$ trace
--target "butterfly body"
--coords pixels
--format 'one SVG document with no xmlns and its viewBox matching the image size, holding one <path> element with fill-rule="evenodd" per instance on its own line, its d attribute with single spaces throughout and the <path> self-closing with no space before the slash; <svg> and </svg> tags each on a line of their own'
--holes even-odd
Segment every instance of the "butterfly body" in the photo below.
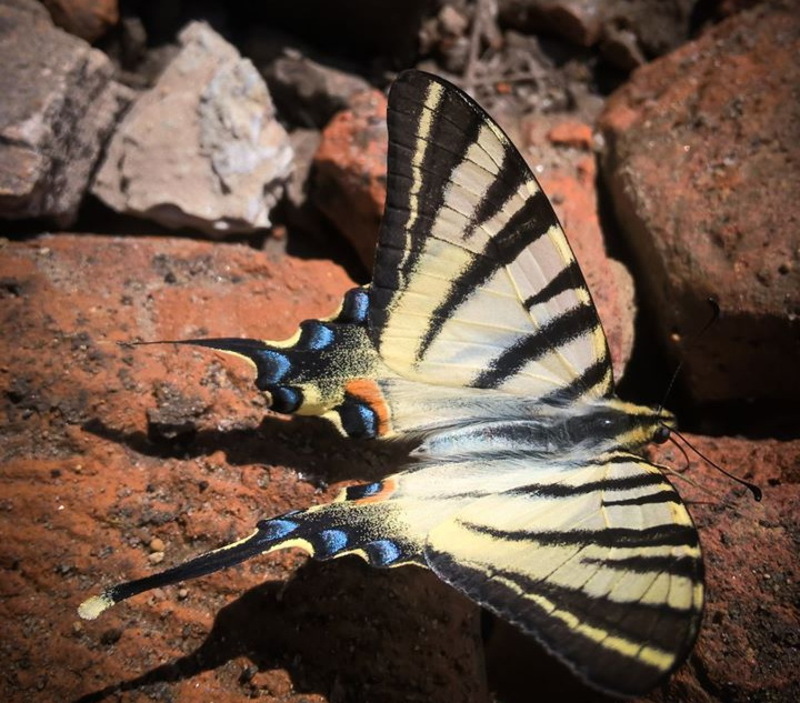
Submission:
<svg viewBox="0 0 800 703">
<path fill-rule="evenodd" d="M 210 572 L 277 549 L 297 547 L 322 560 L 354 553 L 378 568 L 414 565 L 430 569 L 446 582 L 539 640 L 593 686 L 622 696 L 643 693 L 664 679 L 685 659 L 696 637 L 703 603 L 702 561 L 697 533 L 679 496 L 659 468 L 640 456 L 641 449 L 674 423 L 671 414 L 616 399 L 606 340 L 586 284 L 553 210 L 519 153 L 492 120 L 472 100 L 442 79 L 416 71 L 400 76 L 390 92 L 388 117 L 390 137 L 386 211 L 382 222 L 372 285 L 347 292 L 340 310 L 328 319 L 302 322 L 296 336 L 283 342 L 231 339 L 192 340 L 187 342 L 239 355 L 254 365 L 257 385 L 277 412 L 321 415 L 348 437 L 379 440 L 405 436 L 415 444 L 402 471 L 373 483 L 347 487 L 335 501 L 261 521 L 250 536 L 167 571 L 113 587 L 81 605 L 81 615 L 92 619 L 112 604 L 153 587 Z"/>
</svg>

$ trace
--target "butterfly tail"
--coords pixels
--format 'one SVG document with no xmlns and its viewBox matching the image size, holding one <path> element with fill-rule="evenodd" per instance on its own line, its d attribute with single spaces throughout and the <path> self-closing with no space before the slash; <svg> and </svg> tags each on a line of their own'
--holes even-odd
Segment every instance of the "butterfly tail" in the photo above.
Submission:
<svg viewBox="0 0 800 703">
<path fill-rule="evenodd" d="M 243 358 L 256 369 L 255 386 L 264 393 L 271 408 L 278 413 L 322 416 L 336 427 L 343 435 L 354 438 L 373 438 L 391 434 L 390 413 L 377 379 L 385 376 L 386 372 L 367 333 L 367 312 L 369 301 L 366 289 L 356 288 L 346 293 L 339 311 L 329 319 L 303 321 L 293 337 L 283 341 L 231 338 L 189 339 L 171 343 L 209 348 Z"/>
<path fill-rule="evenodd" d="M 416 541 L 397 536 L 390 529 L 393 505 L 385 499 L 391 496 L 392 482 L 390 478 L 377 483 L 354 486 L 347 489 L 334 502 L 300 511 L 295 511 L 258 523 L 255 531 L 245 538 L 208 552 L 169 569 L 143 578 L 117 584 L 86 600 L 79 607 L 78 612 L 83 619 L 92 620 L 117 603 L 147 591 L 210 574 L 241 563 L 255 556 L 292 547 L 300 548 L 319 561 L 351 554 L 359 555 L 373 567 L 383 568 L 412 563 L 421 564 L 421 545 Z"/>
</svg>

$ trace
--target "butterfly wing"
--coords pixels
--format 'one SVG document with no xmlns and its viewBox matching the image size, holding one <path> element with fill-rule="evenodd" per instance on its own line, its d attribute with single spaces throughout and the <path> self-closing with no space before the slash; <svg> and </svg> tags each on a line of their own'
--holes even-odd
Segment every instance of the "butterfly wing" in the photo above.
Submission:
<svg viewBox="0 0 800 703">
<path fill-rule="evenodd" d="M 412 70 L 401 75 L 391 87 L 388 110 L 389 142 L 386 206 L 380 232 L 370 296 L 369 332 L 384 362 L 401 377 L 429 383 L 497 389 L 538 398 L 561 400 L 610 394 L 613 384 L 606 341 L 582 274 L 550 204 L 521 155 L 494 122 L 470 97 L 437 77 Z"/>
<path fill-rule="evenodd" d="M 440 578 L 528 633 L 595 687 L 617 694 L 638 695 L 652 688 L 682 663 L 694 643 L 701 618 L 703 595 L 701 555 L 696 531 L 676 491 L 663 476 L 659 468 L 635 456 L 617 452 L 568 470 L 564 479 L 551 483 L 555 471 L 551 467 L 541 475 L 532 467 L 519 468 L 519 486 L 477 499 L 431 530 L 425 550 L 426 562 Z"/>
<path fill-rule="evenodd" d="M 81 616 L 91 619 L 115 603 L 150 589 L 219 570 L 261 553 L 297 546 L 320 560 L 356 553 L 377 568 L 414 564 L 431 568 L 440 578 L 537 639 L 593 686 L 614 694 L 635 695 L 651 689 L 684 660 L 697 634 L 702 608 L 702 564 L 696 531 L 678 495 L 656 466 L 619 450 L 590 461 L 541 460 L 531 452 L 514 454 L 505 445 L 516 437 L 523 425 L 500 422 L 487 427 L 495 444 L 481 455 L 460 454 L 459 444 L 436 434 L 426 445 L 437 456 L 424 458 L 420 465 L 375 483 L 348 487 L 336 501 L 260 522 L 256 531 L 249 537 L 158 574 L 115 586 L 81 605 Z"/>
<path fill-rule="evenodd" d="M 487 396 L 470 394 L 465 389 L 500 389 L 503 395 L 557 404 L 611 395 L 613 379 L 605 337 L 582 274 L 550 204 L 521 155 L 489 116 L 469 96 L 435 76 L 412 70 L 401 75 L 390 90 L 388 111 L 389 143 L 386 208 L 382 222 L 371 287 L 348 292 L 341 310 L 326 321 L 305 321 L 293 339 L 282 342 L 239 340 L 198 340 L 194 342 L 244 356 L 257 367 L 257 386 L 268 394 L 272 407 L 280 412 L 321 415 L 350 437 L 371 437 L 429 430 L 432 417 L 442 424 L 465 421 L 487 406 Z M 496 417 L 517 412 L 495 400 L 489 414 Z"/>
</svg>

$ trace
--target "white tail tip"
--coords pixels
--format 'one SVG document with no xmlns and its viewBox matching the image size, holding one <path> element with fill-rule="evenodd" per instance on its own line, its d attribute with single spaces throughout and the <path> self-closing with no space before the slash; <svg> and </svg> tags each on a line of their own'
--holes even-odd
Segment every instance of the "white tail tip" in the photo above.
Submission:
<svg viewBox="0 0 800 703">
<path fill-rule="evenodd" d="M 99 596 L 94 596 L 81 603 L 78 609 L 78 613 L 81 618 L 85 620 L 95 620 L 102 612 L 114 605 L 114 601 L 108 596 L 103 594 Z"/>
</svg>

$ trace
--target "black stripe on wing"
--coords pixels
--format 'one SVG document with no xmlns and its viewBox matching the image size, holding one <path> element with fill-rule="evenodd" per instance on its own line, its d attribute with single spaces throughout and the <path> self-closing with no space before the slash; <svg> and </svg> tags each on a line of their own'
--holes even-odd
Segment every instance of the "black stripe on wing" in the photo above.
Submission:
<svg viewBox="0 0 800 703">
<path fill-rule="evenodd" d="M 541 397 L 540 402 L 544 405 L 565 405 L 575 400 L 592 389 L 600 389 L 599 396 L 609 397 L 613 395 L 613 380 L 610 362 L 605 357 L 594 362 L 583 370 L 580 374 L 566 385 Z"/>
<path fill-rule="evenodd" d="M 499 529 L 486 525 L 459 520 L 458 524 L 467 530 L 479 534 L 484 534 L 499 540 L 514 542 L 530 542 L 533 546 L 537 544 L 542 546 L 589 545 L 611 548 L 635 548 L 639 549 L 651 547 L 676 546 L 697 547 L 699 543 L 696 529 L 691 525 L 667 524 L 641 528 L 631 528 L 611 527 L 598 530 L 563 530 L 544 531 Z"/>
<path fill-rule="evenodd" d="M 379 235 L 379 249 L 374 268 L 371 295 L 373 302 L 370 312 L 370 320 L 374 330 L 379 330 L 387 320 L 389 303 L 394 294 L 404 287 L 404 281 L 416 270 L 420 252 L 430 229 L 425 217 L 436 218 L 445 199 L 445 191 L 454 170 L 462 160 L 468 147 L 476 141 L 482 122 L 471 107 L 451 90 L 442 90 L 437 98 L 432 89 L 442 85 L 431 77 L 418 72 L 406 72 L 396 80 L 390 92 L 387 119 L 389 134 L 386 205 Z M 420 212 L 421 218 L 414 220 L 414 212 Z"/>
<path fill-rule="evenodd" d="M 514 623 L 537 640 L 593 686 L 616 695 L 633 696 L 645 693 L 667 677 L 685 658 L 697 635 L 701 613 L 699 609 L 682 610 L 665 604 L 617 603 L 607 598 L 596 598 L 579 590 L 528 577 L 516 571 L 500 570 L 490 572 L 460 563 L 444 552 L 428 554 L 434 570 L 441 578 L 487 607 L 501 617 Z M 687 571 L 696 580 L 702 579 L 702 566 L 693 562 Z M 658 656 L 651 661 L 644 655 L 646 650 L 655 650 Z M 608 634 L 600 639 L 587 635 L 589 631 Z M 627 651 L 638 651 L 639 656 L 630 656 Z"/>
<path fill-rule="evenodd" d="M 522 338 L 495 358 L 488 369 L 479 375 L 472 385 L 481 388 L 496 388 L 531 361 L 541 357 L 574 339 L 589 332 L 600 324 L 596 312 L 591 304 L 577 306 L 557 317 L 537 331 Z M 607 360 L 601 363 L 607 368 Z"/>
<path fill-rule="evenodd" d="M 439 335 L 447 320 L 473 293 L 476 289 L 487 281 L 501 268 L 511 263 L 534 241 L 546 234 L 556 220 L 546 196 L 540 189 L 535 195 L 526 200 L 524 206 L 513 214 L 506 225 L 494 236 L 482 254 L 473 257 L 471 264 L 454 278 L 447 295 L 436 308 L 417 350 L 417 360 L 422 360 L 427 350 Z M 488 215 L 493 215 L 502 205 L 504 201 L 493 202 Z M 506 197 L 512 195 L 505 183 L 498 180 L 494 184 L 501 183 Z M 479 226 L 483 220 L 474 221 L 472 226 Z M 518 188 L 525 179 L 521 179 Z"/>
<path fill-rule="evenodd" d="M 536 293 L 528 297 L 524 302 L 524 306 L 529 310 L 536 305 L 545 303 L 552 298 L 570 289 L 586 286 L 577 261 L 573 260 L 564 268 L 546 285 Z"/>
<path fill-rule="evenodd" d="M 605 478 L 600 480 L 583 482 L 579 484 L 557 483 L 538 484 L 534 483 L 525 485 L 507 492 L 511 494 L 524 495 L 530 494 L 539 497 L 550 497 L 557 498 L 584 495 L 598 491 L 625 491 L 633 489 L 668 485 L 663 477 L 656 473 L 643 473 L 637 475 L 615 478 Z M 658 494 L 664 493 L 670 496 L 664 500 L 673 502 L 679 500 L 676 492 L 670 486 L 670 490 L 659 491 Z M 630 463 L 630 457 L 622 454 L 619 463 Z M 615 502 L 606 500 L 604 495 L 603 504 L 606 505 Z M 647 493 L 648 497 L 654 493 Z"/>
</svg>

